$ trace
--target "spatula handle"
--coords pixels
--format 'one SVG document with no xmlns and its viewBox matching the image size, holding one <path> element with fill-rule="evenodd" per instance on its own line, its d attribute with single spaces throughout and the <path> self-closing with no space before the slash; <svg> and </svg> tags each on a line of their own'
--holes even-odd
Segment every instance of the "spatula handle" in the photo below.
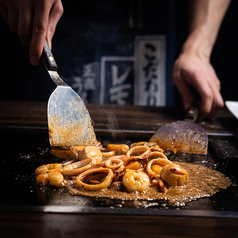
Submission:
<svg viewBox="0 0 238 238">
<path fill-rule="evenodd" d="M 189 109 L 186 113 L 184 119 L 186 121 L 196 122 L 198 117 L 199 111 L 200 101 L 200 97 L 196 91 L 194 99 L 192 103 L 192 104 Z"/>
<path fill-rule="evenodd" d="M 52 53 L 48 44 L 46 40 L 45 41 L 43 49 L 42 58 L 42 59 L 47 69 L 47 70 L 56 71 L 57 71 L 57 67 L 58 69 L 56 62 Z"/>
</svg>

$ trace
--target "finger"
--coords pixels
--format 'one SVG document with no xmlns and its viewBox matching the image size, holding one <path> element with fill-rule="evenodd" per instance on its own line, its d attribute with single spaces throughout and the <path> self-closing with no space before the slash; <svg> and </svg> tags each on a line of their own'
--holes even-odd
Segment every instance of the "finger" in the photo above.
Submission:
<svg viewBox="0 0 238 238">
<path fill-rule="evenodd" d="M 224 106 L 224 102 L 222 97 L 220 93 L 221 85 L 219 80 L 213 68 L 211 67 L 208 72 L 209 72 L 209 76 L 206 77 L 210 80 L 207 80 L 207 83 L 211 91 L 212 95 L 212 103 L 210 111 L 204 118 L 206 119 L 210 119 L 215 116 L 216 113 Z"/>
<path fill-rule="evenodd" d="M 29 54 L 30 60 L 32 65 L 37 65 L 39 62 L 42 52 L 44 44 L 44 42 L 46 38 L 46 34 L 50 9 L 51 8 L 50 1 L 40 1 L 36 1 L 36 4 L 34 10 L 34 18 L 32 31 L 32 35 Z"/>
<path fill-rule="evenodd" d="M 203 84 L 199 84 L 199 86 L 197 88 L 198 94 L 200 95 L 201 101 L 199 110 L 198 121 L 201 121 L 207 117 L 210 113 L 212 109 L 213 101 L 213 97 L 214 99 L 213 93 L 210 88 L 206 81 L 205 81 L 201 83 Z"/>
<path fill-rule="evenodd" d="M 186 83 L 181 74 L 176 71 L 176 67 L 173 72 L 173 79 L 174 83 L 176 86 L 178 90 L 182 100 L 185 112 L 186 111 L 187 111 L 191 105 L 193 100 L 193 96 L 190 90 L 190 86 Z"/>
<path fill-rule="evenodd" d="M 213 97 L 213 102 L 211 111 L 207 117 L 206 118 L 206 119 L 210 119 L 215 116 L 220 109 L 224 107 L 224 102 L 221 94 L 219 89 L 220 87 L 219 85 L 216 89 L 216 87 L 212 87 L 212 85 L 210 85 L 211 88 L 213 92 L 214 98 Z"/>
<path fill-rule="evenodd" d="M 212 109 L 210 113 L 205 119 L 209 120 L 211 119 L 218 113 L 220 109 L 224 107 L 224 102 L 221 96 L 221 100 L 219 104 L 213 103 Z"/>
<path fill-rule="evenodd" d="M 18 27 L 18 35 L 20 40 L 23 45 L 30 45 L 32 30 L 32 24 L 33 12 L 33 8 L 30 0 L 29 4 L 27 1 L 26 5 L 21 6 L 19 14 Z"/>
<path fill-rule="evenodd" d="M 18 25 L 18 16 L 19 14 L 17 8 L 14 6 L 9 6 L 7 10 L 7 14 L 8 18 L 7 20 L 9 27 L 11 31 L 12 32 L 16 34 L 17 33 Z"/>
<path fill-rule="evenodd" d="M 1 6 L 0 11 L 1 14 L 3 18 L 6 22 L 8 25 L 8 15 L 7 8 L 3 6 Z"/>
<path fill-rule="evenodd" d="M 61 1 L 57 1 L 53 6 L 50 12 L 48 25 L 47 34 L 47 40 L 50 47 L 51 49 L 51 43 L 53 36 L 54 35 L 56 26 L 63 13 L 63 7 Z"/>
<path fill-rule="evenodd" d="M 210 78 L 207 74 L 206 71 L 199 72 L 199 74 L 197 73 L 192 73 L 191 75 L 191 72 L 184 71 L 183 76 L 183 77 L 185 81 L 190 83 L 189 87 L 195 89 L 200 97 L 200 105 L 199 110 L 198 121 L 200 121 L 207 117 L 209 113 L 210 113 L 212 109 L 213 97 L 213 93 L 209 84 L 210 80 Z"/>
</svg>

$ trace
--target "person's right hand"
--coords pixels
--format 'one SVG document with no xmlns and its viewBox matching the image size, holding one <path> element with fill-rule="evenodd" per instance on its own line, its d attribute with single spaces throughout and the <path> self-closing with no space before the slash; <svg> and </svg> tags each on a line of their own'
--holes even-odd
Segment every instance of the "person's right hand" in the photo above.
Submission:
<svg viewBox="0 0 238 238">
<path fill-rule="evenodd" d="M 63 13 L 63 8 L 61 0 L 0 0 L 0 11 L 3 17 L 8 24 L 12 32 L 18 34 L 20 40 L 23 45 L 30 46 L 29 55 L 30 61 L 32 65 L 38 65 L 42 52 L 45 40 L 46 38 L 50 47 L 51 47 L 51 41 L 55 31 L 56 26 L 59 20 Z"/>
<path fill-rule="evenodd" d="M 173 74 L 173 80 L 180 94 L 184 106 L 184 110 L 187 111 L 191 105 L 194 99 L 192 88 L 196 90 L 201 100 L 199 110 L 198 121 L 205 119 L 211 119 L 224 105 L 223 99 L 220 93 L 220 82 L 213 68 L 208 59 L 199 56 L 195 54 L 181 53 L 176 61 L 174 65 Z"/>
</svg>

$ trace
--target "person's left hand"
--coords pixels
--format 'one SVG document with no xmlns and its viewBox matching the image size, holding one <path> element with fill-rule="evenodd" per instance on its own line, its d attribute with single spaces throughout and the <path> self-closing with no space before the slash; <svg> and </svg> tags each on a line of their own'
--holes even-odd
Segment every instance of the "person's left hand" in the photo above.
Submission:
<svg viewBox="0 0 238 238">
<path fill-rule="evenodd" d="M 194 96 L 191 89 L 195 89 L 199 95 L 201 99 L 198 118 L 198 122 L 204 119 L 211 119 L 224 105 L 223 99 L 220 93 L 220 82 L 212 66 L 209 61 L 205 58 L 199 57 L 198 55 L 192 54 L 181 53 L 174 65 L 173 72 L 173 80 L 179 92 L 184 106 L 184 110 L 187 111 L 193 102 Z"/>
</svg>

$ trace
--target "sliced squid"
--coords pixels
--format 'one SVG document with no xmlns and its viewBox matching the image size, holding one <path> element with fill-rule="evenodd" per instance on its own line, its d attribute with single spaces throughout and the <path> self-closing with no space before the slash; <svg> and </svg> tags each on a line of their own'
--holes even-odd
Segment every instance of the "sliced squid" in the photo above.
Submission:
<svg viewBox="0 0 238 238">
<path fill-rule="evenodd" d="M 109 168 L 113 170 L 116 170 L 120 168 L 123 164 L 123 161 L 118 158 L 117 156 L 112 156 L 114 157 L 111 157 L 107 160 L 105 161 L 105 165 L 108 169 Z"/>
<path fill-rule="evenodd" d="M 52 150 L 51 148 L 50 154 L 53 155 L 53 156 L 58 158 L 67 160 L 68 159 L 78 159 L 78 153 L 75 151 L 71 149 L 61 149 L 53 148 Z"/>
<path fill-rule="evenodd" d="M 126 155 L 129 157 L 131 156 L 136 157 L 144 158 L 150 151 L 150 148 L 147 146 L 135 146 L 131 148 L 127 151 Z"/>
<path fill-rule="evenodd" d="M 161 158 L 157 158 L 159 159 L 154 159 L 150 160 L 146 167 L 146 171 L 148 175 L 151 179 L 154 178 L 158 178 L 161 173 L 162 168 L 166 165 L 169 165 L 174 164 L 172 162 L 167 159 Z"/>
<path fill-rule="evenodd" d="M 75 176 L 83 172 L 88 169 L 93 165 L 97 163 L 97 161 L 98 160 L 90 158 L 92 159 L 87 159 L 80 161 L 74 162 L 76 163 L 69 164 L 63 167 L 62 172 L 63 175 L 74 176 Z"/>
<path fill-rule="evenodd" d="M 162 153 L 165 151 L 163 149 L 158 146 L 160 145 L 155 145 L 151 147 L 150 148 L 153 153 L 153 151 L 157 151 Z"/>
<path fill-rule="evenodd" d="M 111 151 L 115 151 L 115 154 L 118 155 L 125 155 L 129 149 L 129 146 L 125 144 L 108 144 L 107 146 L 107 150 Z"/>
<path fill-rule="evenodd" d="M 78 159 L 79 150 L 80 151 L 82 150 L 86 147 L 84 146 L 73 146 L 75 147 L 71 147 L 68 149 L 63 149 L 55 148 L 51 149 L 50 154 L 58 158 L 68 160 L 66 159 L 74 160 Z"/>
<path fill-rule="evenodd" d="M 115 151 L 111 151 L 104 148 L 99 149 L 101 150 L 103 160 L 105 160 L 112 156 L 115 156 Z"/>
<path fill-rule="evenodd" d="M 168 158 L 162 153 L 158 151 L 154 151 L 149 153 L 145 156 L 146 161 L 147 160 L 155 159 L 159 158 L 162 158 L 168 160 Z"/>
<path fill-rule="evenodd" d="M 113 177 L 113 173 L 111 169 L 105 168 L 98 168 L 96 169 L 92 169 L 85 171 L 77 176 L 76 179 L 76 185 L 79 187 L 84 188 L 84 189 L 93 191 L 98 190 L 106 189 L 112 182 Z M 90 179 L 87 179 L 87 177 L 92 176 L 99 177 L 100 179 L 101 175 L 105 175 L 105 178 L 104 176 L 103 181 L 99 181 L 99 183 L 90 184 Z M 89 182 L 84 182 L 85 180 L 89 180 Z M 96 180 L 98 179 L 93 179 Z"/>
<path fill-rule="evenodd" d="M 167 189 L 163 182 L 160 178 L 156 178 L 158 179 L 153 179 L 151 183 L 153 187 L 154 186 L 157 186 L 161 192 L 165 192 L 163 193 L 167 192 Z"/>
<path fill-rule="evenodd" d="M 130 148 L 137 146 L 147 146 L 150 147 L 155 146 L 158 144 L 155 142 L 150 142 L 140 141 L 142 142 L 138 142 L 131 144 Z"/>
</svg>

